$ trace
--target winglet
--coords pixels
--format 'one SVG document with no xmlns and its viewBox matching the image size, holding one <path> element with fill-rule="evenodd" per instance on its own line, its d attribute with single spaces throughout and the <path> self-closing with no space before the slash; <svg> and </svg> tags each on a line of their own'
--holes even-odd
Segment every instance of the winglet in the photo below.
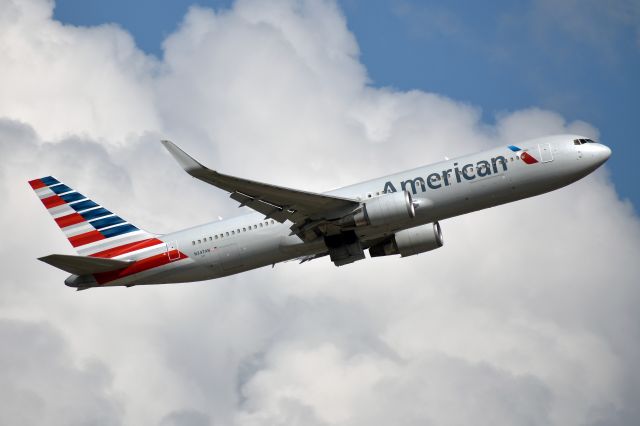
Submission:
<svg viewBox="0 0 640 426">
<path fill-rule="evenodd" d="M 190 174 L 194 171 L 205 169 L 207 168 L 186 153 L 180 148 L 172 142 L 168 140 L 162 140 L 161 142 L 163 145 L 175 159 L 186 172 Z"/>
</svg>

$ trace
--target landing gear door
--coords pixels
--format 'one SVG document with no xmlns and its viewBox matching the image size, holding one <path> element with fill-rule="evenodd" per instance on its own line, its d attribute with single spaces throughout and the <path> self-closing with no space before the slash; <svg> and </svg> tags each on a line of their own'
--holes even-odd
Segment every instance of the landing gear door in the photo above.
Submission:
<svg viewBox="0 0 640 426">
<path fill-rule="evenodd" d="M 171 241 L 166 243 L 168 260 L 169 259 L 170 261 L 174 261 L 179 260 L 180 256 L 178 248 L 177 241 Z"/>
<path fill-rule="evenodd" d="M 552 148 L 550 143 L 542 143 L 544 144 L 539 144 L 539 147 L 541 162 L 544 163 L 553 161 L 553 155 Z"/>
</svg>

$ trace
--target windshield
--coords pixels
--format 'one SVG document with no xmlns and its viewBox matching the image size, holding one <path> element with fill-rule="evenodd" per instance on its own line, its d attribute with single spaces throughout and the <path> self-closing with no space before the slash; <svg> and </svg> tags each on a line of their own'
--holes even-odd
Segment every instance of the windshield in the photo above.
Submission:
<svg viewBox="0 0 640 426">
<path fill-rule="evenodd" d="M 574 141 L 574 145 L 579 145 L 587 143 L 596 143 L 596 142 L 590 139 L 575 139 Z"/>
</svg>

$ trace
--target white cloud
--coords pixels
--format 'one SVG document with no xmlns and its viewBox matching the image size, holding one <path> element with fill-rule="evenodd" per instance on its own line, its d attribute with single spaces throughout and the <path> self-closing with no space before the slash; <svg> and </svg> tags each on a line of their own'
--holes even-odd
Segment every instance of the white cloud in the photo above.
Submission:
<svg viewBox="0 0 640 426">
<path fill-rule="evenodd" d="M 60 425 L 85 424 L 114 425 L 121 423 L 122 413 L 119 397 L 110 390 L 111 373 L 102 362 L 87 362 L 78 367 L 69 353 L 66 343 L 51 326 L 46 324 L 0 319 L 0 337 L 3 342 L 3 349 L 0 353 L 0 394 L 3 408 L 0 412 L 0 423 L 5 424 L 35 425 L 40 424 Z"/>
<path fill-rule="evenodd" d="M 207 283 L 73 292 L 61 284 L 66 275 L 34 260 L 44 254 L 72 252 L 26 184 L 26 180 L 51 173 L 143 227 L 162 232 L 239 212 L 225 194 L 185 176 L 157 143 L 168 135 L 207 163 L 228 172 L 310 190 L 323 190 L 490 146 L 542 134 L 572 131 L 597 137 L 597 129 L 582 121 L 569 123 L 553 112 L 534 109 L 504 113 L 493 126 L 482 122 L 479 109 L 435 94 L 369 88 L 356 43 L 339 10 L 332 2 L 244 0 L 225 13 L 192 7 L 180 28 L 165 40 L 165 59 L 159 62 L 140 53 L 127 33 L 117 27 L 75 28 L 51 21 L 51 3 L 43 1 L 15 2 L 0 0 L 0 49 L 5 53 L 0 73 L 0 146 L 5 154 L 0 165 L 5 206 L 0 212 L 4 277 L 0 291 L 0 317 L 7 328 L 31 331 L 5 333 L 0 358 L 0 377 L 9 378 L 0 402 L 0 413 L 22 413 L 33 405 L 21 389 L 45 404 L 24 423 L 52 423 L 197 424 L 631 424 L 638 415 L 640 332 L 638 317 L 640 226 L 632 207 L 619 200 L 605 170 L 554 193 L 443 222 L 446 246 L 432 253 L 405 259 L 371 259 L 338 269 L 323 259 L 303 265 L 288 263 Z M 54 417 L 71 397 L 76 417 Z M 42 338 L 56 343 L 42 351 Z"/>
<path fill-rule="evenodd" d="M 81 134 L 99 139 L 104 143 L 124 143 L 127 137 L 159 126 L 149 77 L 157 65 L 154 60 L 137 49 L 131 35 L 114 25 L 104 25 L 92 28 L 64 26 L 51 19 L 54 2 L 37 0 L 3 0 L 0 16 L 0 50 L 3 59 L 0 71 L 0 116 L 22 120 L 34 125 L 45 139 Z"/>
</svg>

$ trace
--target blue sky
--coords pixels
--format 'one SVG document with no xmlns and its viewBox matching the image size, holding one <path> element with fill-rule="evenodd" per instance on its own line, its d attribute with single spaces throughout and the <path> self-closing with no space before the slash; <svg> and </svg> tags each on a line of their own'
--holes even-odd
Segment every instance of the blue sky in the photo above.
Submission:
<svg viewBox="0 0 640 426">
<path fill-rule="evenodd" d="M 633 161 L 640 156 L 638 144 L 640 100 L 640 7 L 631 1 L 581 2 L 577 9 L 573 0 L 553 2 L 542 0 L 527 2 L 496 1 L 491 3 L 396 0 L 344 0 L 339 3 L 360 46 L 362 60 L 375 87 L 388 86 L 404 90 L 418 89 L 438 93 L 482 108 L 484 121 L 490 123 L 502 113 L 529 107 L 540 107 L 558 112 L 568 120 L 584 120 L 598 128 L 603 142 L 612 147 L 614 153 L 608 164 L 615 184 L 621 197 L 630 199 L 636 208 L 640 205 L 640 189 L 637 184 L 640 176 Z M 149 0 L 127 1 L 57 0 L 54 14 L 56 19 L 73 25 L 95 25 L 103 23 L 117 23 L 132 34 L 140 48 L 151 54 L 162 56 L 161 42 L 178 26 L 188 7 L 196 2 L 188 0 L 168 0 L 161 3 Z M 226 0 L 199 0 L 197 4 L 217 9 L 230 7 L 233 2 Z"/>
</svg>

